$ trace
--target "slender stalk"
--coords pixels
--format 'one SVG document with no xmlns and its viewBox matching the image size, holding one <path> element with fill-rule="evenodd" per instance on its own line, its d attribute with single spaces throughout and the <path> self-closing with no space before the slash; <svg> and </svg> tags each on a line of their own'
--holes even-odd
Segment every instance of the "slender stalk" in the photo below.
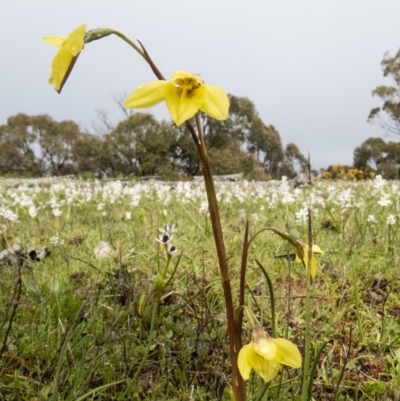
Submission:
<svg viewBox="0 0 400 401">
<path fill-rule="evenodd" d="M 225 247 L 223 237 L 218 205 L 214 183 L 209 160 L 205 144 L 199 113 L 197 113 L 196 118 L 197 130 L 200 144 L 199 155 L 202 165 L 203 172 L 211 220 L 221 276 L 224 295 L 227 318 L 230 350 L 232 382 L 232 388 L 236 401 L 246 401 L 246 391 L 245 384 L 238 370 L 237 359 L 239 350 L 236 345 L 237 337 L 235 318 L 230 280 Z"/>
<path fill-rule="evenodd" d="M 267 282 L 270 297 L 271 313 L 271 335 L 272 337 L 276 337 L 276 327 L 275 306 L 275 300 L 273 286 L 272 282 L 266 270 L 261 263 L 256 258 L 256 262 L 259 267 L 264 275 Z"/>
<path fill-rule="evenodd" d="M 141 48 L 132 41 L 130 39 L 120 32 L 116 30 L 111 29 L 109 34 L 113 34 L 117 36 L 127 43 L 128 44 L 138 53 L 144 58 L 147 63 L 148 61 L 144 52 Z"/>
<path fill-rule="evenodd" d="M 239 305 L 241 306 L 245 304 L 245 281 L 247 264 L 249 244 L 248 237 L 249 239 L 249 223 L 247 219 L 243 242 L 242 253 L 242 258 L 240 274 L 239 295 Z M 241 335 L 242 337 L 243 315 L 243 309 L 239 308 L 238 312 L 236 325 L 237 333 L 237 347 L 239 350 L 242 346 L 242 342 Z"/>
<path fill-rule="evenodd" d="M 304 354 L 303 375 L 301 401 L 307 401 L 311 399 L 311 395 L 309 387 L 310 374 L 310 363 L 311 324 L 311 272 L 312 250 L 313 239 L 312 236 L 312 229 L 311 214 L 308 208 L 308 262 L 306 268 L 306 286 L 305 309 L 305 325 Z"/>
</svg>

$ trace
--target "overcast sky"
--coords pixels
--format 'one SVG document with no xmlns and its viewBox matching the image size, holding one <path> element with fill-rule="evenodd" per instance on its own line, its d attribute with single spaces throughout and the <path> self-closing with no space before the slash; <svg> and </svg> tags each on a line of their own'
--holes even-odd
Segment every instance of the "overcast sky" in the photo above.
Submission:
<svg viewBox="0 0 400 401">
<path fill-rule="evenodd" d="M 319 168 L 338 163 L 352 164 L 353 149 L 371 136 L 384 136 L 380 128 L 367 123 L 369 111 L 381 103 L 370 95 L 375 86 L 391 83 L 382 74 L 380 63 L 386 50 L 393 54 L 400 48 L 400 0 L 231 0 L 67 0 L 0 0 L 0 124 L 6 123 L 7 118 L 20 112 L 32 115 L 47 113 L 57 120 L 72 119 L 89 131 L 97 117 L 96 110 L 105 110 L 113 124 L 124 117 L 112 97 L 128 93 L 141 84 L 154 80 L 154 76 L 143 60 L 118 38 L 113 36 L 86 45 L 61 95 L 57 94 L 48 83 L 51 63 L 57 50 L 40 39 L 44 35 L 67 35 L 75 28 L 86 22 L 88 28 L 113 27 L 133 39 L 141 40 L 164 75 L 169 77 L 176 69 L 199 73 L 206 82 L 222 86 L 228 93 L 251 98 L 265 124 L 272 124 L 279 130 L 283 144 L 295 142 L 304 154 L 310 152 L 313 168 Z M 163 103 L 150 111 L 160 119 L 169 117 Z"/>
</svg>

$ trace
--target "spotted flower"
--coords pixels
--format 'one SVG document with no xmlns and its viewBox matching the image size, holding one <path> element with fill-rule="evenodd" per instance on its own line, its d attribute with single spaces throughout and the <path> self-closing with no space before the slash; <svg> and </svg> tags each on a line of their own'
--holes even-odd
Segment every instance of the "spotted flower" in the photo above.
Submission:
<svg viewBox="0 0 400 401">
<path fill-rule="evenodd" d="M 163 101 L 165 101 L 174 123 L 178 126 L 195 115 L 200 110 L 213 118 L 220 120 L 224 120 L 228 117 L 229 104 L 229 100 L 225 91 L 218 86 L 207 84 L 198 76 L 184 71 L 176 71 L 169 80 L 160 80 L 145 84 L 140 86 L 130 94 L 128 98 L 125 102 L 125 106 L 129 108 L 146 108 L 151 107 Z"/>
<path fill-rule="evenodd" d="M 166 232 L 165 232 L 161 234 L 160 234 L 158 238 L 155 240 L 161 244 L 165 244 L 164 245 L 168 244 L 172 241 L 173 237 L 174 236 L 172 236 Z"/>
<path fill-rule="evenodd" d="M 178 254 L 178 250 L 174 245 L 170 244 L 169 243 L 167 250 L 168 254 L 172 256 L 174 256 Z"/>
</svg>

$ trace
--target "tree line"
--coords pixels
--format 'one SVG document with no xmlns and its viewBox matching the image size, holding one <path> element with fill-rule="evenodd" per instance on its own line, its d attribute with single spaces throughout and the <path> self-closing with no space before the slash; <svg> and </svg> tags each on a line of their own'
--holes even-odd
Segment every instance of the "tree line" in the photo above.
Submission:
<svg viewBox="0 0 400 401">
<path fill-rule="evenodd" d="M 103 118 L 106 131 L 101 134 L 86 133 L 73 121 L 56 121 L 47 115 L 29 116 L 25 114 L 18 114 L 9 118 L 6 124 L 0 126 L 0 175 L 31 176 L 89 175 L 98 177 L 159 176 L 166 179 L 177 179 L 201 174 L 201 167 L 192 140 L 184 126 L 178 129 L 169 122 L 156 120 L 152 114 L 139 112 L 129 115 L 119 101 L 126 118 L 113 127 Z M 218 175 L 242 173 L 245 178 L 254 180 L 279 179 L 284 175 L 291 179 L 301 172 L 307 160 L 294 142 L 283 146 L 279 132 L 273 125 L 267 125 L 261 120 L 253 102 L 247 98 L 230 95 L 230 111 L 226 121 L 217 121 L 202 115 L 203 130 L 214 174 Z M 332 165 L 322 172 L 322 178 L 356 180 L 370 178 L 378 173 L 387 179 L 400 179 L 400 143 L 393 141 L 386 142 L 381 138 L 369 138 L 353 150 L 353 166 Z M 382 102 L 382 107 L 376 107 L 371 110 L 367 121 L 379 124 L 385 133 L 392 136 L 400 136 L 400 50 L 393 56 L 386 52 L 381 64 L 384 77 L 391 79 L 391 84 L 378 86 L 371 93 Z"/>
<path fill-rule="evenodd" d="M 100 134 L 85 132 L 73 121 L 65 121 L 57 122 L 47 115 L 30 116 L 21 113 L 7 119 L 7 123 L 0 126 L 0 175 L 43 177 L 44 176 L 79 175 L 85 174 L 98 177 L 160 176 L 166 179 L 178 179 L 184 176 L 194 176 L 201 173 L 201 167 L 192 140 L 184 126 L 178 129 L 169 122 L 156 120 L 152 114 L 137 112 L 126 117 L 114 127 L 108 126 L 107 132 Z M 246 98 L 230 95 L 230 111 L 227 121 L 215 121 L 204 114 L 201 121 L 214 173 L 219 175 L 241 173 L 247 178 L 260 180 L 280 177 L 284 174 L 290 178 L 297 176 L 306 160 L 295 143 L 290 143 L 284 148 L 278 130 L 272 125 L 267 125 L 261 120 L 253 102 Z"/>
</svg>

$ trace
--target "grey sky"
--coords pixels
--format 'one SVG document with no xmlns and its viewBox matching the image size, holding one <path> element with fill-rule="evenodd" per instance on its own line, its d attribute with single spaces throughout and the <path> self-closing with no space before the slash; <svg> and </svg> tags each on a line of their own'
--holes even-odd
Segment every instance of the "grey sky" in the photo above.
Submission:
<svg viewBox="0 0 400 401">
<path fill-rule="evenodd" d="M 169 77 L 176 69 L 201 74 L 206 82 L 221 86 L 229 93 L 250 98 L 255 104 L 264 122 L 273 125 L 279 130 L 283 143 L 295 142 L 306 155 L 309 150 L 314 168 L 326 167 L 333 163 L 352 164 L 352 150 L 370 136 L 383 136 L 381 129 L 366 122 L 370 108 L 380 105 L 379 99 L 371 97 L 372 88 L 390 82 L 382 77 L 380 63 L 385 52 L 395 53 L 400 46 L 400 0 L 228 0 L 204 0 L 200 2 L 186 0 L 71 0 L 67 1 L 45 0 L 0 0 L 0 100 L 0 124 L 4 124 L 7 118 L 19 112 L 32 115 L 46 113 L 58 120 L 72 119 L 91 131 L 97 110 L 107 110 L 110 120 L 115 123 L 123 117 L 111 96 L 131 91 L 141 84 L 155 79 L 144 61 L 117 37 L 113 36 L 87 44 L 60 96 L 48 84 L 51 62 L 57 50 L 40 39 L 44 35 L 66 35 L 84 22 L 88 29 L 111 26 L 133 39 L 141 40 L 164 75 Z M 158 119 L 169 118 L 164 104 L 150 110 Z"/>
</svg>

